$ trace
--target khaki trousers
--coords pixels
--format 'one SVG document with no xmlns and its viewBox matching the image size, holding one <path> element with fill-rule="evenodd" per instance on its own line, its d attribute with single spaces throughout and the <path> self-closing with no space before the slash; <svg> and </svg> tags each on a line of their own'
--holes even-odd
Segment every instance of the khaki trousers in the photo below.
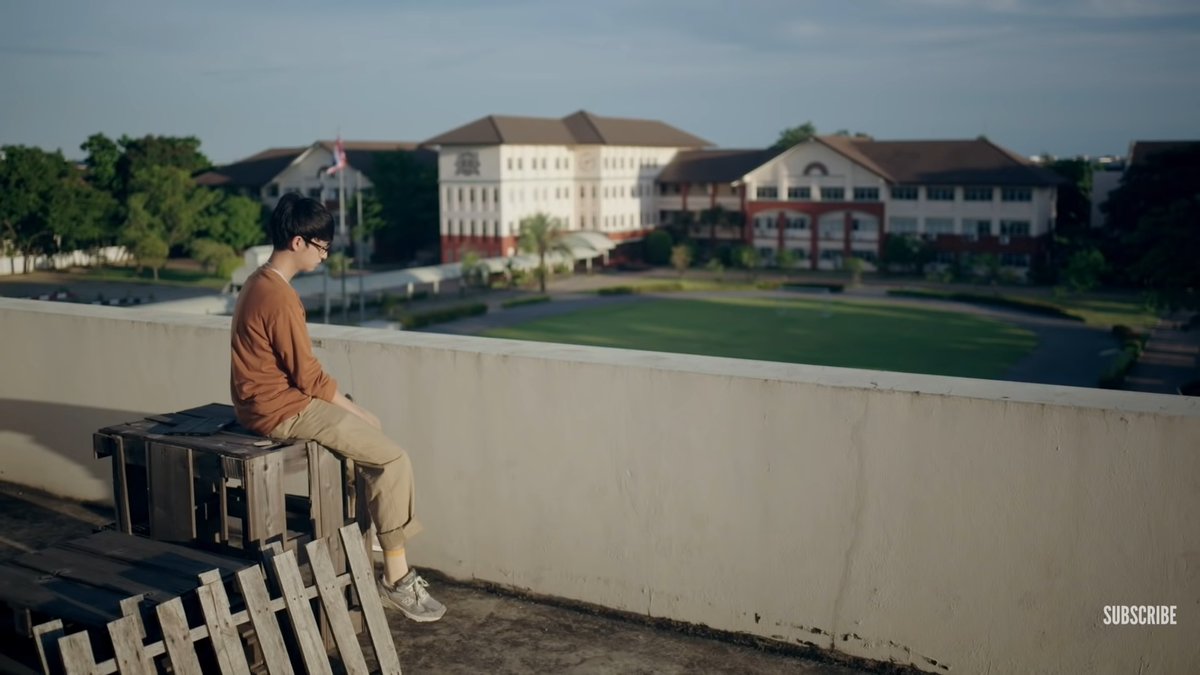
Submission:
<svg viewBox="0 0 1200 675">
<path fill-rule="evenodd" d="M 389 550 L 404 548 L 406 540 L 423 530 L 414 515 L 414 481 L 410 458 L 402 448 L 357 416 L 329 402 L 314 398 L 300 414 L 282 423 L 269 434 L 273 439 L 297 439 L 314 440 L 340 456 L 353 460 L 363 479 L 367 493 L 358 498 L 365 499 L 382 548 Z"/>
</svg>

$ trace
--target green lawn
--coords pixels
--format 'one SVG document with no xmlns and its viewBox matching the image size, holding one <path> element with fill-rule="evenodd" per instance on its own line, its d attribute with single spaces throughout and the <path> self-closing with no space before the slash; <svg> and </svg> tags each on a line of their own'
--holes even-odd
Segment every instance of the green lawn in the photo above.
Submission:
<svg viewBox="0 0 1200 675">
<path fill-rule="evenodd" d="M 145 268 L 139 276 L 134 266 L 125 267 L 105 266 L 86 269 L 86 276 L 93 280 L 103 280 L 153 284 L 177 286 L 193 286 L 220 290 L 230 279 L 208 275 L 200 270 L 182 269 L 167 267 L 160 270 L 158 281 L 155 281 L 151 270 Z"/>
<path fill-rule="evenodd" d="M 989 319 L 950 312 L 886 304 L 846 303 L 808 299 L 723 298 L 715 299 L 651 300 L 601 307 L 485 332 L 487 336 L 528 340 L 825 365 L 984 378 L 1001 378 L 1016 361 L 1036 347 L 1036 338 L 1030 331 Z"/>
</svg>

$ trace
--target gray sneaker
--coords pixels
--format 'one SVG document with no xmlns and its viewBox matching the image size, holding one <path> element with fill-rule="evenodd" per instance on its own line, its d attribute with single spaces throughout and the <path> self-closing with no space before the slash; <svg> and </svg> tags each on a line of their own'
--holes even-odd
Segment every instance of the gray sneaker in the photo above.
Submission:
<svg viewBox="0 0 1200 675">
<path fill-rule="evenodd" d="M 416 573 L 414 568 L 393 586 L 389 586 L 382 575 L 377 582 L 381 597 L 412 620 L 419 622 L 432 622 L 442 618 L 446 610 L 445 606 L 431 596 L 425 589 L 429 583 Z"/>
</svg>

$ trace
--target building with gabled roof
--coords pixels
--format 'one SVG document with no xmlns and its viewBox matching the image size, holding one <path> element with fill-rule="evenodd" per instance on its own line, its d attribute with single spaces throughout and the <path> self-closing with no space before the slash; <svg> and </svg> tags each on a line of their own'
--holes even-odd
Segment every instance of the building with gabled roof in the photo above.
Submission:
<svg viewBox="0 0 1200 675">
<path fill-rule="evenodd" d="M 521 219 L 541 211 L 559 219 L 568 230 L 595 231 L 617 242 L 636 239 L 653 226 L 655 213 L 654 181 L 658 173 L 678 152 L 711 146 L 710 142 L 659 121 L 608 117 L 582 111 L 560 118 L 489 115 L 428 139 L 423 145 L 438 147 L 442 256 L 444 263 L 459 260 L 468 249 L 490 257 L 515 255 Z"/>
</svg>

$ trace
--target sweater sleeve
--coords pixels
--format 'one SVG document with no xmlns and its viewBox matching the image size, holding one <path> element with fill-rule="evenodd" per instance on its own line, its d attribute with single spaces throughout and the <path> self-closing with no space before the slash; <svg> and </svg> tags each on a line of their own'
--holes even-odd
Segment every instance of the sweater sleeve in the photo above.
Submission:
<svg viewBox="0 0 1200 675">
<path fill-rule="evenodd" d="M 272 333 L 271 338 L 280 366 L 287 375 L 292 386 L 307 395 L 331 402 L 337 391 L 337 382 L 325 372 L 313 354 L 302 305 L 297 302 L 281 307 L 274 320 L 268 322 L 268 328 Z"/>
</svg>

